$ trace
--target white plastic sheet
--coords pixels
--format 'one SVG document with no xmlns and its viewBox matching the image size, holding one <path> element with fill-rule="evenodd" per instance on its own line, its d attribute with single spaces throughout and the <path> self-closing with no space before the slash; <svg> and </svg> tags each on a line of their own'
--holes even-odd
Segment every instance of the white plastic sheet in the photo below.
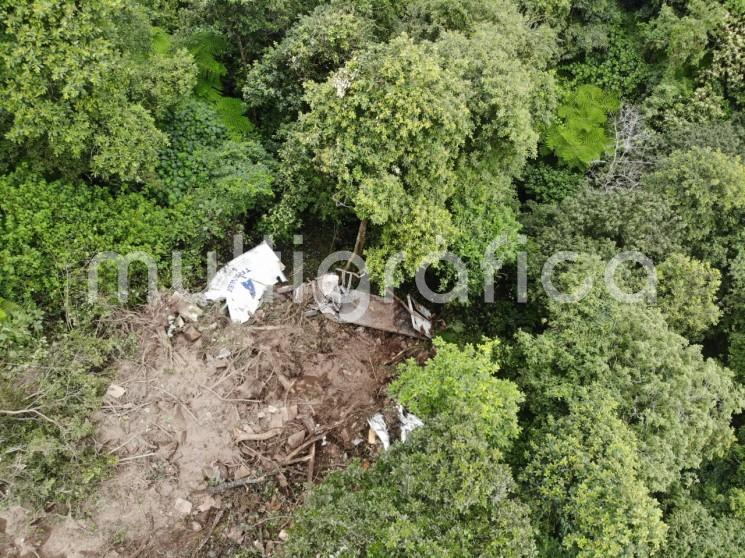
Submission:
<svg viewBox="0 0 745 558">
<path fill-rule="evenodd" d="M 416 429 L 425 426 L 422 420 L 412 413 L 410 413 L 403 408 L 400 404 L 398 407 L 398 413 L 400 422 L 401 432 L 400 434 L 402 442 L 405 442 L 410 434 Z"/>
<path fill-rule="evenodd" d="M 406 410 L 400 405 L 397 407 L 401 442 L 405 442 L 410 434 L 416 429 L 424 426 L 423 421 L 413 414 Z M 367 420 L 370 427 L 375 433 L 382 443 L 384 450 L 388 450 L 391 444 L 388 426 L 382 413 L 378 413 Z"/>
<path fill-rule="evenodd" d="M 256 312 L 261 304 L 262 298 L 266 291 L 279 281 L 286 281 L 283 271 L 285 267 L 272 249 L 265 241 L 236 258 L 219 270 L 211 281 L 205 294 L 206 300 L 226 300 L 232 322 L 244 323 Z"/>
</svg>

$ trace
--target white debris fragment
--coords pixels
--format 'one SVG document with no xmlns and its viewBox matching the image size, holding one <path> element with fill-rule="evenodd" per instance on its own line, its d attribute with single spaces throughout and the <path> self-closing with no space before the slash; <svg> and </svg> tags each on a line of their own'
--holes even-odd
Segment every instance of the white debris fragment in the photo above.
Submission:
<svg viewBox="0 0 745 558">
<path fill-rule="evenodd" d="M 345 96 L 346 92 L 351 85 L 351 80 L 349 76 L 342 70 L 334 76 L 333 80 L 333 84 L 336 90 L 337 97 L 342 98 Z"/>
<path fill-rule="evenodd" d="M 382 413 L 378 413 L 367 420 L 370 427 L 370 436 L 369 443 L 375 443 L 375 435 L 380 440 L 383 446 L 384 450 L 388 450 L 390 446 L 390 434 L 384 417 Z M 405 442 L 411 433 L 416 429 L 424 426 L 423 421 L 413 414 L 406 410 L 400 405 L 397 407 L 401 442 Z"/>
<path fill-rule="evenodd" d="M 431 338 L 433 333 L 432 314 L 423 306 L 415 302 L 409 297 L 406 303 L 395 297 L 393 301 L 367 292 L 363 290 L 355 289 L 351 286 L 353 274 L 341 271 L 342 277 L 334 273 L 323 274 L 314 280 L 299 286 L 294 290 L 293 299 L 296 304 L 307 305 L 306 316 L 310 317 L 320 313 L 332 321 L 392 332 L 413 337 L 422 337 Z M 312 294 L 312 301 L 308 305 L 308 300 Z"/>
<path fill-rule="evenodd" d="M 230 350 L 226 348 L 222 348 L 215 356 L 216 359 L 223 360 L 228 359 L 231 355 L 232 354 Z"/>
<path fill-rule="evenodd" d="M 105 395 L 106 398 L 116 399 L 120 399 L 126 392 L 125 388 L 116 384 L 111 384 L 108 388 Z"/>
<path fill-rule="evenodd" d="M 390 446 L 390 437 L 385 420 L 382 414 L 379 413 L 368 419 L 368 423 L 371 429 L 373 430 L 380 440 L 383 446 L 384 450 L 388 450 Z"/>
<path fill-rule="evenodd" d="M 286 281 L 283 271 L 284 266 L 272 249 L 266 241 L 231 261 L 216 274 L 209 284 L 205 297 L 209 301 L 226 300 L 232 322 L 244 323 L 254 314 L 261 304 L 262 298 L 266 291 L 279 281 Z"/>
<path fill-rule="evenodd" d="M 419 428 L 424 426 L 422 420 L 412 413 L 410 413 L 403 408 L 400 404 L 398 407 L 398 412 L 400 423 L 401 431 L 400 435 L 401 441 L 405 442 L 410 433 Z"/>
<path fill-rule="evenodd" d="M 432 314 L 427 308 L 413 301 L 410 295 L 407 295 L 407 309 L 411 315 L 411 320 L 413 328 L 420 333 L 429 338 L 432 338 Z"/>
</svg>

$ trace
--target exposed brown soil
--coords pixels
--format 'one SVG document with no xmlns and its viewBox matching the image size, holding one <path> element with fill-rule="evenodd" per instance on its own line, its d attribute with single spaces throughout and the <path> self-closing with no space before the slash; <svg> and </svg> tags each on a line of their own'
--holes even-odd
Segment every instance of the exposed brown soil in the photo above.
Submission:
<svg viewBox="0 0 745 558">
<path fill-rule="evenodd" d="M 122 316 L 122 322 L 142 341 L 137 357 L 118 363 L 112 387 L 96 419 L 99 449 L 120 458 L 113 476 L 102 484 L 95 498 L 84 504 L 79 518 L 44 516 L 33 530 L 28 512 L 17 507 L 0 514 L 0 550 L 9 556 L 73 557 L 160 556 L 228 556 L 234 549 L 253 549 L 257 556 L 271 556 L 285 537 L 292 509 L 300 502 L 309 485 L 356 457 L 368 462 L 381 448 L 368 439 L 367 417 L 390 406 L 384 391 L 394 364 L 407 357 L 427 358 L 427 345 L 411 338 L 335 323 L 322 317 L 305 318 L 304 308 L 284 299 L 265 305 L 248 325 L 231 325 L 216 307 L 193 324 L 186 322 L 172 338 L 166 332 L 180 301 L 159 300 L 141 312 Z"/>
</svg>

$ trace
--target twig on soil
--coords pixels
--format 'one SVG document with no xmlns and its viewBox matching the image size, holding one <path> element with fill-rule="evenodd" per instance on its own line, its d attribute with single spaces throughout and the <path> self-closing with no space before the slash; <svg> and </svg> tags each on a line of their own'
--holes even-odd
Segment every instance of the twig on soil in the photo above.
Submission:
<svg viewBox="0 0 745 558">
<path fill-rule="evenodd" d="M 177 397 L 168 391 L 161 387 L 156 384 L 153 384 L 153 387 L 164 393 L 173 399 L 177 403 L 181 405 L 184 409 L 192 418 L 198 425 L 200 422 L 197 418 L 183 401 L 182 401 Z"/>
<path fill-rule="evenodd" d="M 248 477 L 227 482 L 208 488 L 207 493 L 211 495 L 221 493 L 236 488 L 252 484 L 257 484 L 264 481 L 270 476 L 281 472 L 282 469 L 291 465 L 304 462 L 308 462 L 313 463 L 315 456 L 315 443 L 322 439 L 324 435 L 319 435 L 309 440 L 290 453 L 280 465 L 264 475 L 257 478 Z M 293 459 L 298 453 L 312 444 L 312 449 L 310 454 L 301 458 Z M 312 465 L 308 469 L 312 471 Z"/>
<path fill-rule="evenodd" d="M 212 385 L 210 389 L 216 389 L 219 385 L 225 381 L 230 378 L 238 372 L 238 370 L 234 369 L 230 371 L 222 377 L 216 383 Z"/>
<path fill-rule="evenodd" d="M 256 478 L 247 477 L 240 479 L 219 484 L 208 488 L 207 493 L 211 495 L 217 494 L 236 488 L 252 484 L 257 484 L 265 481 L 268 475 L 264 475 L 264 476 Z"/>
<path fill-rule="evenodd" d="M 108 451 L 108 454 L 115 454 L 118 450 L 123 448 L 129 444 L 129 443 L 137 438 L 141 435 L 141 433 L 137 433 L 115 448 L 111 450 Z"/>
<path fill-rule="evenodd" d="M 303 450 L 312 444 L 315 445 L 315 443 L 323 439 L 327 432 L 325 432 L 312 438 L 299 446 L 294 450 L 288 454 L 283 463 L 286 464 Z"/>
<path fill-rule="evenodd" d="M 102 406 L 102 410 L 112 416 L 121 417 L 128 414 L 147 406 L 151 403 L 147 401 L 138 405 L 129 404 L 121 405 L 106 405 Z M 122 409 L 118 411 L 116 409 Z"/>
<path fill-rule="evenodd" d="M 251 434 L 247 433 L 241 434 L 237 441 L 241 442 L 244 441 L 263 441 L 268 440 L 282 433 L 284 429 L 280 428 L 274 428 L 258 434 Z"/>
<path fill-rule="evenodd" d="M 416 346 L 412 347 L 407 347 L 402 350 L 393 357 L 383 364 L 385 366 L 389 366 L 396 363 L 400 361 L 402 356 L 409 352 L 414 352 L 419 348 Z"/>
<path fill-rule="evenodd" d="M 207 543 L 211 537 L 214 531 L 225 512 L 225 509 L 220 509 L 216 515 L 206 536 L 200 544 L 196 550 L 193 555 L 194 556 L 198 555 L 201 550 Z"/>
<path fill-rule="evenodd" d="M 236 402 L 257 403 L 261 403 L 261 400 L 251 399 L 235 398 L 231 398 L 222 396 L 211 388 L 203 384 L 199 384 L 200 386 L 208 391 L 223 402 Z"/>
<path fill-rule="evenodd" d="M 252 448 L 246 444 L 241 445 L 241 449 L 245 450 L 249 453 L 255 457 L 261 462 L 263 467 L 270 468 L 277 468 L 278 464 L 273 460 L 269 458 Z"/>
<path fill-rule="evenodd" d="M 122 458 L 121 457 L 118 461 L 119 463 L 145 458 L 157 455 L 157 452 L 150 452 L 150 453 L 133 456 Z"/>
<path fill-rule="evenodd" d="M 290 460 L 285 460 L 282 465 L 285 467 L 296 464 L 310 461 L 311 457 L 310 453 L 308 455 Z"/>
</svg>

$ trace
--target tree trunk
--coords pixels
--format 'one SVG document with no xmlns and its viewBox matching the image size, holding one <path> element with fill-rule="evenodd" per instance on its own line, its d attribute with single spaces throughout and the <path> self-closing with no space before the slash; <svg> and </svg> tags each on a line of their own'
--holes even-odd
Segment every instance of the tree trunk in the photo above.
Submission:
<svg viewBox="0 0 745 558">
<path fill-rule="evenodd" d="M 347 262 L 345 266 L 344 271 L 348 271 L 352 263 L 352 259 L 354 255 L 361 256 L 365 244 L 366 236 L 367 225 L 368 223 L 367 219 L 363 219 L 359 225 L 357 236 L 355 244 L 353 251 L 353 255 Z"/>
</svg>

